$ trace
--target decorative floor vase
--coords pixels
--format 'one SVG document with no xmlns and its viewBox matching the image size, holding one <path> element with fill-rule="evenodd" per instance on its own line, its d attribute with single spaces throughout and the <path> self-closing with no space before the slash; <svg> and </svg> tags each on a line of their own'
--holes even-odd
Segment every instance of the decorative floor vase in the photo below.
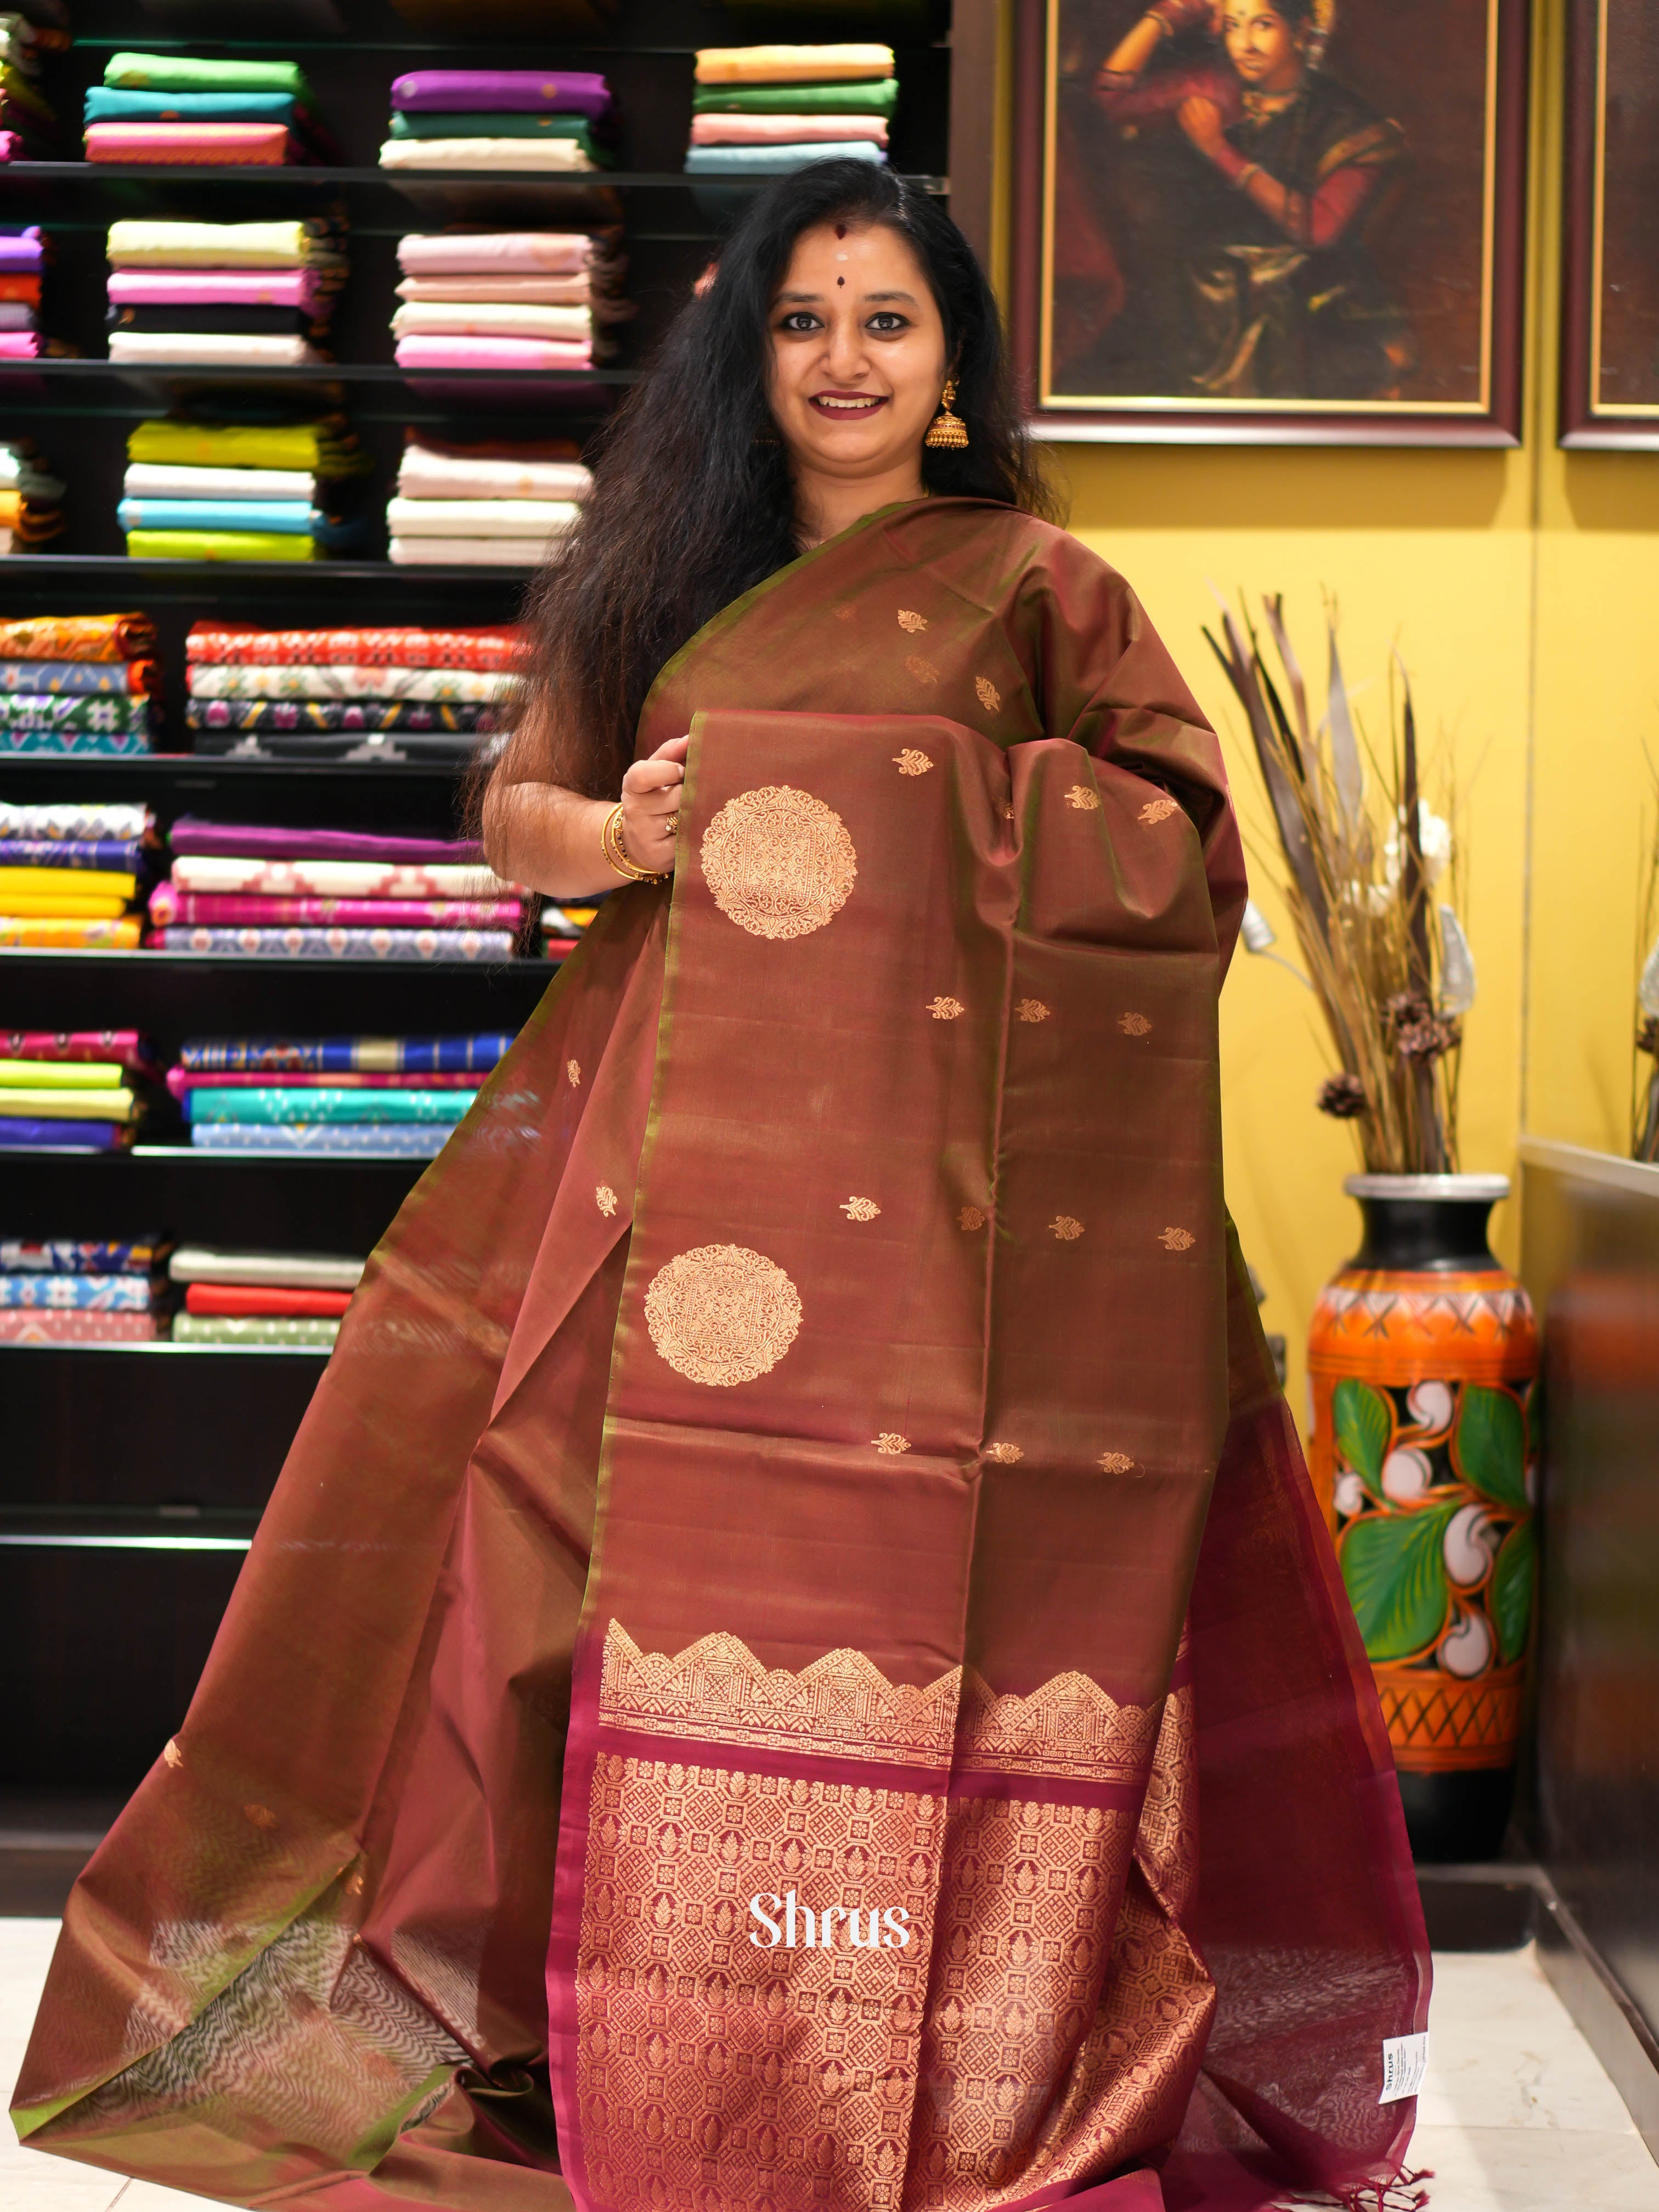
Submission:
<svg viewBox="0 0 1659 2212">
<path fill-rule="evenodd" d="M 1353 1175 L 1344 1182 L 1364 1215 L 1364 1244 L 1322 1293 L 1311 1326 L 1309 1356 L 1314 1400 L 1313 1475 L 1375 1675 L 1395 1755 L 1413 1851 L 1420 1861 L 1486 1860 L 1498 1855 L 1510 1810 L 1535 1585 L 1534 1457 L 1528 1417 L 1539 1359 L 1535 1317 L 1525 1289 L 1496 1261 L 1486 1241 L 1489 1210 L 1510 1188 L 1505 1176 Z"/>
</svg>

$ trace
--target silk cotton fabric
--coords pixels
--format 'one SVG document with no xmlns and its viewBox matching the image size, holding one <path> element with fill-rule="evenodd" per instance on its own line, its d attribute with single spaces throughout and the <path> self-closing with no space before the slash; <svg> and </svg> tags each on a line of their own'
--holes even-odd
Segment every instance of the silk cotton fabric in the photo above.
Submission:
<svg viewBox="0 0 1659 2212">
<path fill-rule="evenodd" d="M 1221 1208 L 1215 998 L 1245 890 L 1216 743 L 1122 581 L 1062 532 L 990 504 L 940 500 L 883 512 L 801 559 L 717 616 L 661 672 L 640 723 L 639 752 L 692 730 L 675 884 L 617 892 L 368 1263 L 185 1722 L 76 1886 L 16 2099 L 21 2131 L 42 2148 L 239 2203 L 611 2212 L 764 2198 L 789 2211 L 1265 2206 L 1290 2189 L 1375 2190 L 1397 2172 L 1413 2106 L 1380 2104 L 1383 2039 L 1424 2026 L 1427 1952 L 1376 1699 Z M 768 1949 L 744 1941 L 751 1890 L 908 1912 L 915 1948 Z M 239 1146 L 348 1135 L 250 1125 Z"/>
</svg>

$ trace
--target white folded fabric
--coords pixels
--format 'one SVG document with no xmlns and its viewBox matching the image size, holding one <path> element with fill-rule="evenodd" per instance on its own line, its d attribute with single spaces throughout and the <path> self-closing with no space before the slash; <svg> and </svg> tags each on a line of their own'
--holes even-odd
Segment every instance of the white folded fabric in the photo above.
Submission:
<svg viewBox="0 0 1659 2212">
<path fill-rule="evenodd" d="M 196 699 L 276 698 L 368 699 L 494 703 L 511 696 L 516 679 L 512 671 L 411 668 L 338 663 L 258 664 L 191 662 L 186 673 L 190 696 Z"/>
<path fill-rule="evenodd" d="M 529 275 L 505 272 L 492 276 L 404 276 L 395 288 L 398 298 L 410 302 L 520 302 L 579 306 L 588 305 L 592 295 L 591 278 L 584 272 L 568 275 Z"/>
<path fill-rule="evenodd" d="M 132 463 L 126 467 L 123 492 L 127 498 L 245 500 L 315 501 L 317 478 L 308 471 L 238 467 L 221 467 Z"/>
<path fill-rule="evenodd" d="M 321 365 L 327 358 L 299 336 L 116 331 L 110 334 L 108 359 L 114 363 L 183 363 L 223 365 L 241 368 Z"/>
<path fill-rule="evenodd" d="M 185 1245 L 179 1248 L 169 1260 L 168 1274 L 174 1282 L 345 1291 L 356 1290 L 367 1262 L 356 1257 L 284 1252 L 275 1253 Z M 273 1073 L 271 1083 L 281 1085 L 282 1075 Z"/>
<path fill-rule="evenodd" d="M 415 334 L 469 335 L 539 337 L 557 340 L 592 340 L 592 314 L 587 307 L 546 305 L 511 301 L 464 303 L 422 301 L 400 305 L 394 312 L 391 327 L 395 338 Z"/>
<path fill-rule="evenodd" d="M 387 527 L 397 537 L 491 535 L 538 541 L 569 530 L 580 517 L 580 507 L 576 501 L 523 498 L 485 499 L 438 498 L 428 500 L 394 495 L 387 503 Z"/>
<path fill-rule="evenodd" d="M 556 171 L 568 173 L 593 173 L 596 166 L 576 140 L 464 137 L 387 140 L 380 149 L 380 165 L 387 168 L 407 169 L 448 168 L 482 171 Z"/>
<path fill-rule="evenodd" d="M 576 461 L 524 461 L 482 454 L 465 457 L 435 453 L 411 445 L 404 453 L 397 480 L 398 493 L 406 498 L 450 501 L 477 498 L 580 501 L 592 489 L 592 471 Z"/>
<path fill-rule="evenodd" d="M 372 861 L 310 860 L 175 854 L 170 877 L 175 889 L 188 892 L 401 899 L 496 899 L 508 895 L 512 888 L 487 867 L 451 864 L 404 866 Z"/>
<path fill-rule="evenodd" d="M 537 540 L 500 537 L 489 538 L 394 537 L 389 538 L 388 551 L 391 562 L 401 565 L 437 565 L 534 567 Z"/>
</svg>

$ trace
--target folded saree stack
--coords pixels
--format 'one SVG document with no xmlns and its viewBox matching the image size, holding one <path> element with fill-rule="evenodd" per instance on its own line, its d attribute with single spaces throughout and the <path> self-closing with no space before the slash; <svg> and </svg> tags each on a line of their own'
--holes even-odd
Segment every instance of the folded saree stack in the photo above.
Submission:
<svg viewBox="0 0 1659 2212">
<path fill-rule="evenodd" d="M 32 21 L 23 13 L 0 13 L 0 162 L 61 158 L 61 120 L 39 82 L 43 63 L 49 55 L 66 50 L 72 42 L 66 28 Z"/>
<path fill-rule="evenodd" d="M 21 439 L 0 442 L 0 555 L 36 551 L 61 532 L 65 522 L 62 505 L 67 486 L 45 466 L 32 440 Z M 0 333 L 3 331 L 8 303 L 0 296 Z"/>
<path fill-rule="evenodd" d="M 346 271 L 343 226 L 333 221 L 308 220 L 221 223 L 127 218 L 112 224 L 107 237 L 109 359 L 124 363 L 179 362 L 253 370 L 322 362 L 337 296 Z"/>
<path fill-rule="evenodd" d="M 531 445 L 465 445 L 436 441 L 410 429 L 387 514 L 390 559 L 399 564 L 534 565 L 549 541 L 563 536 L 574 526 L 592 482 L 573 441 L 550 441 Z"/>
<path fill-rule="evenodd" d="M 122 363 L 180 362 L 252 370 L 313 364 L 328 358 L 316 342 L 325 338 L 337 290 L 346 271 L 343 226 L 331 220 L 221 223 L 127 218 L 112 225 L 107 237 L 109 358 Z"/>
<path fill-rule="evenodd" d="M 515 688 L 525 642 L 518 629 L 362 628 L 270 631 L 216 622 L 196 623 L 187 635 L 187 723 L 196 751 L 245 757 L 463 759 L 500 726 Z"/>
<path fill-rule="evenodd" d="M 186 816 L 175 820 L 170 834 L 173 858 L 170 877 L 149 896 L 152 949 L 227 955 L 410 961 L 486 961 L 508 958 L 525 913 L 523 896 L 483 865 L 475 843 L 378 836 L 352 831 L 212 823 Z M 240 1118 L 269 1121 L 289 1118 L 274 1109 Z M 398 1105 L 386 1119 L 413 1119 L 410 1109 Z M 341 1121 L 362 1120 L 362 1114 L 341 1113 Z M 186 1118 L 198 1118 L 187 1097 Z"/>
<path fill-rule="evenodd" d="M 0 1345 L 150 1341 L 163 1334 L 166 1246 L 157 1237 L 119 1240 L 27 1239 L 0 1236 Z"/>
<path fill-rule="evenodd" d="M 151 1047 L 136 1030 L 98 1032 L 0 1031 L 0 1150 L 108 1152 L 120 1150 L 132 1140 L 157 1071 Z"/>
<path fill-rule="evenodd" d="M 365 1158 L 428 1158 L 436 1154 L 514 1039 L 507 1032 L 421 1037 L 240 1038 L 190 1040 L 167 1079 L 199 1148 L 241 1154 L 343 1154 Z"/>
<path fill-rule="evenodd" d="M 817 160 L 839 157 L 886 162 L 889 126 L 897 94 L 893 50 L 878 43 L 820 46 L 777 45 L 700 50 L 696 55 L 693 118 L 685 167 L 688 173 L 714 176 L 743 171 L 789 172 Z"/>
<path fill-rule="evenodd" d="M 611 109 L 611 94 L 604 76 L 585 72 L 439 69 L 416 71 L 397 78 L 392 88 L 392 117 L 379 159 L 386 168 L 589 173 L 610 161 L 601 131 Z"/>
<path fill-rule="evenodd" d="M 173 1254 L 167 1271 L 173 1286 L 183 1291 L 183 1309 L 173 1321 L 172 1340 L 180 1343 L 331 1349 L 339 1325 L 367 1262 L 361 1257 L 292 1252 L 268 1252 L 184 1244 Z"/>
<path fill-rule="evenodd" d="M 128 466 L 118 514 L 131 557 L 197 560 L 306 562 L 352 549 L 364 537 L 364 518 L 351 507 L 354 483 L 372 465 L 337 416 L 295 423 L 215 425 L 180 420 L 153 420 L 139 423 L 128 437 Z"/>
<path fill-rule="evenodd" d="M 216 167 L 279 166 L 311 158 L 318 130 L 311 92 L 297 64 L 278 60 L 232 60 L 121 52 L 110 56 L 100 86 L 88 91 L 85 110 L 85 149 L 88 161 L 106 163 Z"/>
<path fill-rule="evenodd" d="M 29 617 L 0 621 L 0 757 L 18 754 L 130 756 L 150 751 L 151 695 L 157 682 L 155 632 L 147 617 L 136 614 Z"/>
<path fill-rule="evenodd" d="M 398 366 L 413 370 L 578 371 L 592 368 L 596 357 L 595 322 L 614 320 L 612 301 L 620 266 L 607 234 L 548 232 L 474 233 L 459 231 L 405 236 L 397 248 L 401 276 L 392 326 Z"/>
<path fill-rule="evenodd" d="M 550 961 L 561 962 L 575 950 L 599 913 L 599 902 L 590 903 L 544 904 L 541 919 L 544 956 Z"/>
<path fill-rule="evenodd" d="M 40 325 L 42 281 L 49 258 L 49 244 L 38 224 L 0 226 L 0 362 L 73 354 L 75 348 L 44 335 Z"/>
</svg>

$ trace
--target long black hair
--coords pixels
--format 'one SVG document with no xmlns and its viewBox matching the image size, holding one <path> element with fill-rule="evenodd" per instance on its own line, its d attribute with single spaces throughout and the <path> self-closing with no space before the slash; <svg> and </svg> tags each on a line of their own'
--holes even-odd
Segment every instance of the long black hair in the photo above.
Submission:
<svg viewBox="0 0 1659 2212">
<path fill-rule="evenodd" d="M 771 302 L 802 232 L 828 222 L 887 226 L 908 240 L 928 280 L 940 313 L 969 446 L 922 452 L 924 482 L 931 493 L 977 496 L 1047 514 L 1053 507 L 1014 404 L 995 302 L 971 247 L 937 202 L 918 185 L 881 165 L 840 158 L 811 163 L 759 194 L 721 248 L 713 279 L 675 318 L 649 375 L 635 386 L 601 441 L 594 488 L 577 527 L 537 580 L 529 605 L 536 651 L 521 722 L 493 773 L 506 781 L 550 781 L 596 797 L 613 795 L 632 757 L 639 710 L 659 669 L 714 613 L 799 555 L 793 484 L 768 404 Z"/>
</svg>

